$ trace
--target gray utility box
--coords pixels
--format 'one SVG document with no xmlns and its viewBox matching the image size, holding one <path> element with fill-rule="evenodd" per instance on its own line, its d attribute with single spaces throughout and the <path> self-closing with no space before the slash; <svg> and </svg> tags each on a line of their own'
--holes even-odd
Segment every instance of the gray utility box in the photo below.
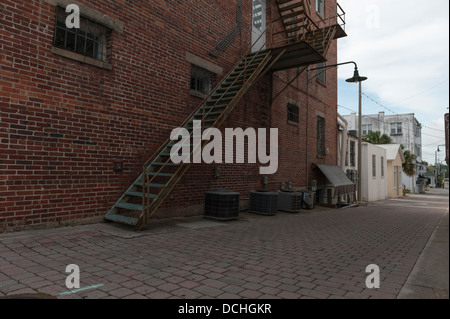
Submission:
<svg viewBox="0 0 450 319">
<path fill-rule="evenodd" d="M 240 194 L 232 191 L 218 189 L 220 190 L 209 191 L 205 193 L 205 208 L 204 217 L 213 219 L 222 220 L 233 220 L 239 218 L 240 200 Z"/>
<path fill-rule="evenodd" d="M 287 212 L 292 213 L 300 213 L 302 208 L 303 202 L 303 194 L 304 193 L 300 192 L 279 191 L 278 202 L 278 210 Z"/>
<path fill-rule="evenodd" d="M 307 209 L 308 210 L 312 210 L 315 208 L 316 198 L 316 193 L 312 191 L 304 190 L 303 192 L 302 190 L 303 196 L 303 208 Z"/>
<path fill-rule="evenodd" d="M 251 191 L 250 195 L 249 212 L 262 215 L 266 215 L 271 216 L 276 215 L 278 208 L 278 192 L 273 192 L 257 191 L 253 190 L 255 191 Z"/>
</svg>

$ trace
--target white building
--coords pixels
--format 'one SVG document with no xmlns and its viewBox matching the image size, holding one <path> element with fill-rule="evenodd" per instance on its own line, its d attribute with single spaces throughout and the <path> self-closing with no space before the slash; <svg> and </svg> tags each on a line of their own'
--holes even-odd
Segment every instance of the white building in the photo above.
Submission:
<svg viewBox="0 0 450 319">
<path fill-rule="evenodd" d="M 387 157 L 386 149 L 369 143 L 362 143 L 362 171 L 361 175 L 362 193 L 362 200 L 369 202 L 384 200 L 388 198 L 387 189 Z"/>
<path fill-rule="evenodd" d="M 385 115 L 384 111 L 374 115 L 363 115 L 362 122 L 362 135 L 364 136 L 371 132 L 379 131 L 383 134 L 387 134 L 391 137 L 394 144 L 399 144 L 404 145 L 406 149 L 416 156 L 416 162 L 421 164 L 422 160 L 422 127 L 418 120 L 416 119 L 414 114 L 390 115 Z M 403 173 L 403 184 L 405 188 L 410 190 L 414 193 L 419 192 L 416 183 L 420 169 L 420 164 L 419 164 L 417 168 L 416 176 L 410 177 Z M 358 130 L 358 126 L 359 118 L 356 113 L 351 113 L 353 114 L 343 116 L 348 123 L 348 130 Z"/>
</svg>

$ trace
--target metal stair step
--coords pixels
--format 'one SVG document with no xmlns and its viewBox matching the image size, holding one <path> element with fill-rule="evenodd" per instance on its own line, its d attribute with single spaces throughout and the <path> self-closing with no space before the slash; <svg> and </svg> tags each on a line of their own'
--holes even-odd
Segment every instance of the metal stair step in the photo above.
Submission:
<svg viewBox="0 0 450 319">
<path fill-rule="evenodd" d="M 300 11 L 296 11 L 288 14 L 282 15 L 281 19 L 288 19 L 298 16 L 302 15 L 303 17 L 305 14 L 304 10 L 298 10 Z"/>
<path fill-rule="evenodd" d="M 205 115 L 213 117 L 213 116 L 217 116 L 222 114 L 222 112 L 210 112 L 206 114 L 205 112 Z M 196 114 L 195 117 L 203 117 L 203 112 L 200 114 Z"/>
<path fill-rule="evenodd" d="M 138 197 L 142 198 L 143 197 L 143 193 L 141 192 L 127 192 L 126 194 L 127 196 Z M 158 197 L 157 195 L 153 194 L 146 194 L 146 198 L 154 199 Z"/>
<path fill-rule="evenodd" d="M 305 24 L 305 20 L 303 19 L 294 19 L 296 20 L 291 20 L 287 22 L 284 23 L 285 27 L 288 27 L 294 25 L 300 25 L 304 26 Z"/>
<path fill-rule="evenodd" d="M 260 65 L 258 64 L 251 64 L 247 66 L 248 67 L 244 66 L 238 67 L 233 70 L 232 74 L 239 74 L 243 71 L 249 72 L 254 70 Z"/>
<path fill-rule="evenodd" d="M 161 184 L 151 183 L 150 182 L 149 187 L 154 188 L 163 188 L 168 185 L 166 184 Z M 143 187 L 144 185 L 144 183 L 142 182 L 136 182 L 134 185 Z"/>
<path fill-rule="evenodd" d="M 127 210 L 138 211 L 142 211 L 143 206 L 138 204 L 124 203 L 116 203 L 115 206 L 116 208 L 129 209 Z"/>
<path fill-rule="evenodd" d="M 303 9 L 303 5 L 300 3 L 296 3 L 282 7 L 280 7 L 280 11 L 283 12 L 298 8 L 302 7 Z"/>
<path fill-rule="evenodd" d="M 212 98 L 227 97 L 233 97 L 237 95 L 238 91 L 236 91 L 234 92 L 220 93 L 214 94 L 211 96 Z"/>
<path fill-rule="evenodd" d="M 174 176 L 174 174 L 166 173 L 149 172 L 148 172 L 147 171 L 147 175 L 152 176 L 168 177 L 170 177 Z"/>
<path fill-rule="evenodd" d="M 215 91 L 218 93 L 225 92 L 228 90 L 228 92 L 234 92 L 238 93 L 241 90 L 242 86 L 238 86 L 234 85 L 233 86 L 227 85 L 223 85 Z"/>
<path fill-rule="evenodd" d="M 227 108 L 228 106 L 228 104 L 221 104 L 219 105 L 207 105 L 205 106 L 205 110 L 208 111 L 212 109 L 215 110 L 223 110 Z"/>
<path fill-rule="evenodd" d="M 138 218 L 131 217 L 119 215 L 117 214 L 107 214 L 105 217 L 106 220 L 113 222 L 121 223 L 122 224 L 134 226 L 137 225 L 138 221 Z"/>
<path fill-rule="evenodd" d="M 290 2 L 292 2 L 295 0 L 277 0 L 277 3 L 280 5 Z"/>
<path fill-rule="evenodd" d="M 169 162 L 167 163 L 153 163 L 149 166 L 159 166 L 157 167 L 164 166 L 177 166 L 180 164 L 176 164 L 174 163 Z"/>
</svg>

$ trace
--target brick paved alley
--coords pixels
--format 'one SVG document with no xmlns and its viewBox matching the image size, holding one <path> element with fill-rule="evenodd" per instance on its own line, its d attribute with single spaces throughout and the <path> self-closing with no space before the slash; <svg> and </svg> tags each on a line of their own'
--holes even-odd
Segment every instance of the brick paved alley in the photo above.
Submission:
<svg viewBox="0 0 450 319">
<path fill-rule="evenodd" d="M 319 208 L 310 213 L 298 214 L 279 213 L 275 218 L 244 213 L 238 221 L 225 223 L 197 218 L 174 219 L 154 222 L 144 232 L 136 233 L 131 229 L 111 224 L 102 224 L 61 229 L 32 231 L 0 235 L 0 297 L 21 294 L 44 294 L 60 298 L 150 298 L 154 299 L 181 298 L 193 299 L 206 298 L 294 299 L 299 298 L 396 298 L 433 232 L 448 208 L 448 191 L 433 194 L 411 195 L 407 198 L 374 203 L 364 207 L 335 210 Z M 67 294 L 65 269 L 68 264 L 78 264 L 81 272 L 81 287 L 87 289 L 73 294 Z M 365 287 L 366 267 L 370 264 L 377 264 L 381 270 L 381 288 L 373 291 Z"/>
</svg>

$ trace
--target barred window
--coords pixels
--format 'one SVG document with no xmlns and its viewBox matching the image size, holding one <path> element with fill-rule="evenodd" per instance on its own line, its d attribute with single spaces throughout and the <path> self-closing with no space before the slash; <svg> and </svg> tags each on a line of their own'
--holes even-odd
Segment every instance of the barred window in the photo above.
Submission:
<svg viewBox="0 0 450 319">
<path fill-rule="evenodd" d="M 80 16 L 80 28 L 67 28 L 66 23 L 66 19 L 69 14 L 65 12 L 64 8 L 57 6 L 56 22 L 53 46 L 57 48 L 72 52 L 104 62 L 109 62 L 110 58 L 110 48 L 109 43 L 112 30 L 90 19 Z"/>
<path fill-rule="evenodd" d="M 318 118 L 317 116 L 317 155 L 320 156 L 324 156 L 326 155 L 325 142 L 325 120 L 324 118 L 319 116 Z"/>
<path fill-rule="evenodd" d="M 289 103 L 288 106 L 288 122 L 299 123 L 299 108 L 297 105 Z"/>
</svg>

